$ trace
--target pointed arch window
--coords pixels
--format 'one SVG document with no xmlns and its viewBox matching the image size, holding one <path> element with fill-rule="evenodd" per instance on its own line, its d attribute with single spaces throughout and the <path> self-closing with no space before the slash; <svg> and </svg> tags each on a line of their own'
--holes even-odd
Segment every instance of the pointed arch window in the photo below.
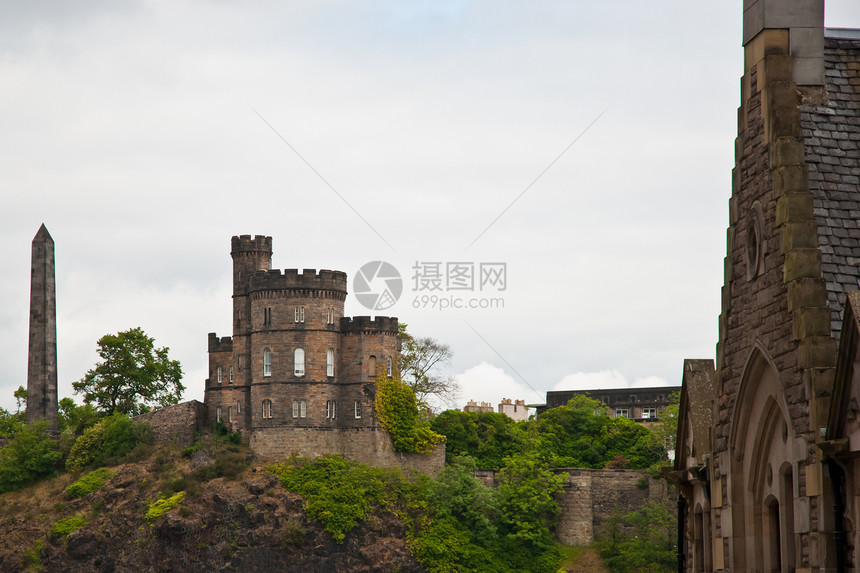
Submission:
<svg viewBox="0 0 860 573">
<path fill-rule="evenodd" d="M 268 377 L 272 375 L 272 356 L 270 348 L 265 348 L 263 352 L 263 376 Z"/>
<path fill-rule="evenodd" d="M 297 348 L 294 353 L 294 372 L 295 376 L 304 376 L 305 372 L 305 357 L 304 350 L 300 348 Z"/>
<path fill-rule="evenodd" d="M 334 349 L 328 349 L 326 353 L 326 375 L 330 377 L 334 375 Z"/>
<path fill-rule="evenodd" d="M 297 400 L 293 400 L 292 405 L 292 417 L 295 418 L 299 417 L 299 403 Z"/>
</svg>

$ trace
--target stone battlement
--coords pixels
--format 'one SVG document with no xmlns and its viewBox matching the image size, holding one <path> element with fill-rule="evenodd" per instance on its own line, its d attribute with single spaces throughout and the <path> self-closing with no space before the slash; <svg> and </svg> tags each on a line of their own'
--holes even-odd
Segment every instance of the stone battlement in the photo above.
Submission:
<svg viewBox="0 0 860 573">
<path fill-rule="evenodd" d="M 397 317 L 391 317 L 379 316 L 375 317 L 365 316 L 358 316 L 356 317 L 344 317 L 340 319 L 340 330 L 345 333 L 378 332 L 398 333 L 398 321 Z"/>
<path fill-rule="evenodd" d="M 251 235 L 242 235 L 240 236 L 233 236 L 231 240 L 231 255 L 248 252 L 262 252 L 271 254 L 272 250 L 272 236 L 256 235 L 252 238 Z"/>
<path fill-rule="evenodd" d="M 305 269 L 300 272 L 296 269 L 286 269 L 282 271 L 278 269 L 256 272 L 249 278 L 249 292 L 268 290 L 325 290 L 343 293 L 344 298 L 347 292 L 347 275 L 341 271 Z"/>
<path fill-rule="evenodd" d="M 232 352 L 233 345 L 232 341 L 232 337 L 228 336 L 219 338 L 216 333 L 210 332 L 208 335 L 208 352 Z"/>
</svg>

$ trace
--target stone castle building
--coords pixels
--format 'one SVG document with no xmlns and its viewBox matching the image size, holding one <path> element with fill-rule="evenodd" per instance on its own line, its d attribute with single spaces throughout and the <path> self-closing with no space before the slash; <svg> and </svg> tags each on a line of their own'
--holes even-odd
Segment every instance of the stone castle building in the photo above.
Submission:
<svg viewBox="0 0 860 573">
<path fill-rule="evenodd" d="M 684 363 L 675 466 L 669 477 L 679 485 L 680 571 L 856 572 L 860 547 L 860 348 L 860 60 L 860 30 L 824 30 L 824 0 L 745 0 L 743 18 L 744 70 L 738 124 L 716 360 L 688 360 Z"/>
<path fill-rule="evenodd" d="M 390 436 L 379 427 L 374 411 L 375 381 L 378 373 L 392 375 L 398 358 L 398 319 L 391 317 L 344 317 L 344 303 L 347 293 L 347 276 L 344 272 L 327 270 L 271 270 L 272 237 L 243 235 L 232 237 L 233 284 L 232 337 L 218 337 L 214 332 L 208 336 L 209 376 L 205 383 L 204 401 L 210 421 L 220 421 L 233 430 L 241 430 L 257 453 L 272 456 L 338 454 L 373 465 L 409 465 L 404 456 L 392 452 Z M 440 448 L 441 461 L 432 453 L 433 463 L 444 463 L 444 448 Z"/>
</svg>

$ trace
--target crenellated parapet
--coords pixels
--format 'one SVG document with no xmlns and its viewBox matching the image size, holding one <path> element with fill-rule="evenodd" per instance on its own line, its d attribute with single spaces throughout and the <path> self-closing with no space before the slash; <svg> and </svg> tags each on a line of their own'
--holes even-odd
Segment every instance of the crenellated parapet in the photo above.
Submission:
<svg viewBox="0 0 860 573">
<path fill-rule="evenodd" d="M 345 299 L 347 292 L 347 274 L 341 271 L 305 269 L 301 272 L 297 269 L 286 269 L 282 271 L 278 269 L 255 272 L 249 279 L 248 293 L 255 293 L 266 291 L 290 291 L 302 296 L 312 297 L 316 293 L 325 292 L 341 300 Z"/>
<path fill-rule="evenodd" d="M 219 338 L 216 333 L 210 332 L 208 335 L 208 353 L 221 352 L 232 352 L 233 346 L 232 337 L 228 336 Z"/>
<path fill-rule="evenodd" d="M 251 235 L 241 235 L 239 236 L 233 236 L 231 240 L 231 257 L 240 254 L 265 253 L 272 254 L 272 236 L 254 235 L 253 239 Z"/>
<path fill-rule="evenodd" d="M 345 333 L 391 333 L 396 334 L 398 331 L 398 318 L 381 316 L 374 317 L 366 316 L 359 316 L 355 317 L 344 317 L 340 319 L 340 330 Z"/>
</svg>

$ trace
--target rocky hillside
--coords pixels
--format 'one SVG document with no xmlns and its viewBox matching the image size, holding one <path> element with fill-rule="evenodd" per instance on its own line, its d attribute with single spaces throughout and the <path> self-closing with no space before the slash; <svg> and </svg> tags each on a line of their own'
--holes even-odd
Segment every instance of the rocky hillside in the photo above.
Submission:
<svg viewBox="0 0 860 573">
<path fill-rule="evenodd" d="M 423 572 L 423 568 L 411 555 L 406 542 L 404 524 L 387 514 L 372 518 L 349 533 L 340 545 L 317 522 L 306 519 L 300 497 L 287 491 L 247 451 L 196 452 L 190 460 L 177 448 L 163 447 L 150 453 L 147 459 L 110 468 L 115 472 L 101 488 L 78 499 L 70 499 L 65 490 L 79 475 L 64 475 L 18 492 L 0 494 L 0 571 L 88 572 L 225 571 L 346 572 Z M 182 502 L 158 516 L 152 510 L 154 503 L 175 493 Z M 219 458 L 234 462 L 234 471 L 194 473 L 197 468 L 216 467 Z"/>
</svg>

